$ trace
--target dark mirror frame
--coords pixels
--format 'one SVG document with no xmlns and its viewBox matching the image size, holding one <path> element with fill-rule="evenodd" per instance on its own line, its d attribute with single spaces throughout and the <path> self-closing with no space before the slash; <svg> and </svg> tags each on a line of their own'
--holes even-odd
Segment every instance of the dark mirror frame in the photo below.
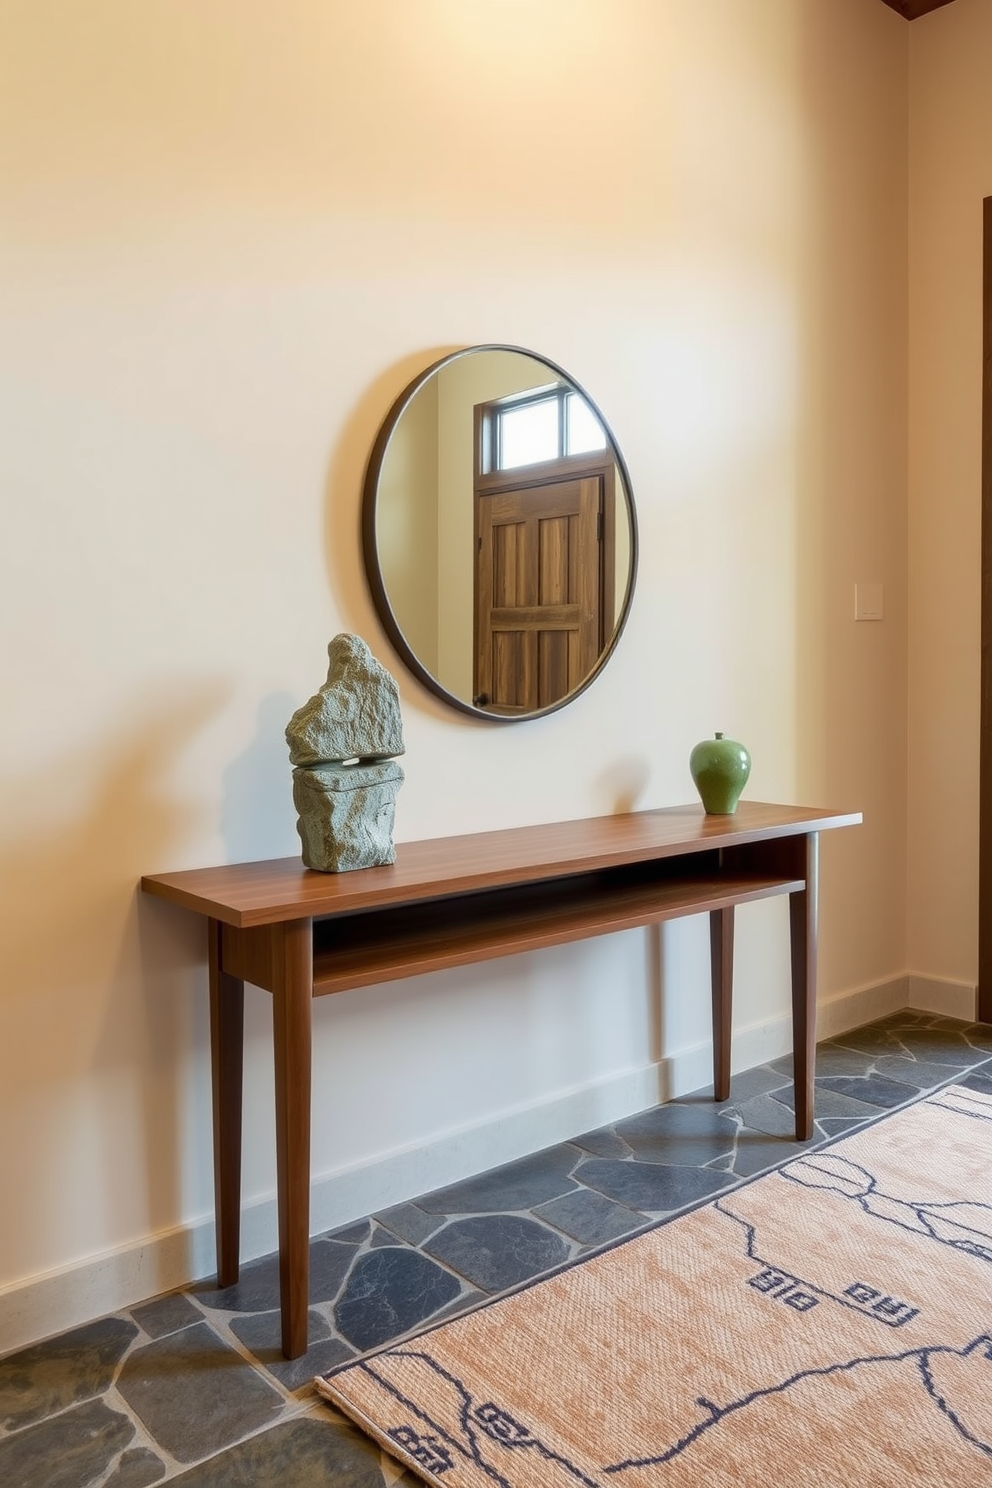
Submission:
<svg viewBox="0 0 992 1488">
<path fill-rule="evenodd" d="M 595 402 L 568 372 L 546 357 L 516 345 L 489 343 L 466 347 L 436 360 L 413 379 L 396 398 L 376 436 L 366 469 L 363 488 L 361 521 L 364 568 L 373 603 L 387 636 L 407 668 L 428 690 L 454 709 L 487 722 L 502 724 L 526 721 L 551 714 L 579 697 L 599 675 L 615 650 L 630 614 L 638 566 L 638 537 L 633 492 L 627 468 L 611 429 Z M 604 430 L 623 485 L 629 525 L 629 569 L 623 606 L 610 639 L 581 685 L 548 706 L 522 714 L 508 715 L 491 712 L 451 693 L 424 667 L 404 635 L 389 600 L 379 562 L 376 538 L 376 520 L 379 479 L 392 434 L 407 408 L 423 386 L 443 368 L 456 361 L 481 352 L 515 353 L 542 364 L 557 378 L 561 378 L 584 399 Z"/>
</svg>

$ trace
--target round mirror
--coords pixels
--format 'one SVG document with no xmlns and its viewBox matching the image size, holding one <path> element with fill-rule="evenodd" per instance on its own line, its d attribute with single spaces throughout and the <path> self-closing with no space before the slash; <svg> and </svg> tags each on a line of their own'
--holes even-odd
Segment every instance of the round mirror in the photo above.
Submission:
<svg viewBox="0 0 992 1488">
<path fill-rule="evenodd" d="M 561 707 L 588 686 L 612 653 L 628 615 L 636 570 L 636 527 L 630 483 L 624 462 L 602 415 L 587 394 L 557 365 L 520 348 L 493 345 L 468 348 L 431 365 L 404 390 L 389 412 L 372 449 L 363 496 L 363 544 L 367 577 L 378 613 L 401 658 L 424 684 L 450 704 L 473 715 L 503 720 L 535 717 Z"/>
</svg>

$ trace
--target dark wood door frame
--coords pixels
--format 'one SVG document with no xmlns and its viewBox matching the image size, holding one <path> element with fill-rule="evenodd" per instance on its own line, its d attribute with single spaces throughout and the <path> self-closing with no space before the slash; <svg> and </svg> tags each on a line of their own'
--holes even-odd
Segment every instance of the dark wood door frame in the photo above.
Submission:
<svg viewBox="0 0 992 1488">
<path fill-rule="evenodd" d="M 992 1023 L 992 196 L 983 202 L 983 318 L 982 407 L 981 666 L 979 846 L 979 962 L 977 1015 L 982 1022 Z"/>
<path fill-rule="evenodd" d="M 896 11 L 904 18 L 911 21 L 921 17 L 952 2 L 952 0 L 883 0 L 883 3 Z"/>
</svg>

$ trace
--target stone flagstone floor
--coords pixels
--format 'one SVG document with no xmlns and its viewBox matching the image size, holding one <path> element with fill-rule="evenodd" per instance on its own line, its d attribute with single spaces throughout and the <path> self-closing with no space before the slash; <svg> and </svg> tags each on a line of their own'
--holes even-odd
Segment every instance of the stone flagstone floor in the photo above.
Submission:
<svg viewBox="0 0 992 1488">
<path fill-rule="evenodd" d="M 0 1484 L 5 1488 L 139 1488 L 163 1482 L 192 1488 L 381 1488 L 415 1482 L 311 1391 L 312 1376 L 556 1267 L 560 1263 L 678 1212 L 951 1080 L 992 1092 L 992 1028 L 906 1011 L 820 1044 L 817 1058 L 816 1133 L 811 1144 L 797 1144 L 792 1133 L 791 1056 L 735 1076 L 729 1101 L 716 1105 L 704 1090 L 316 1238 L 311 1243 L 311 1346 L 305 1358 L 289 1362 L 278 1351 L 278 1268 L 275 1256 L 245 1265 L 238 1285 L 220 1291 L 208 1281 L 136 1306 L 0 1359 Z"/>
</svg>

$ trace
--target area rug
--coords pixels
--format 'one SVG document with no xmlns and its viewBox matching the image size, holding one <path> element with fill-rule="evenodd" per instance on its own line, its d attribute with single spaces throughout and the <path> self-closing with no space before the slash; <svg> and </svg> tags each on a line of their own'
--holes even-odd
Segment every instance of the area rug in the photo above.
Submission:
<svg viewBox="0 0 992 1488">
<path fill-rule="evenodd" d="M 713 1488 L 907 1488 L 972 1488 L 992 1484 L 992 1095 L 953 1086 L 825 1148 L 820 1147 L 696 1210 L 406 1342 L 320 1379 L 318 1389 L 426 1483 L 446 1488 L 676 1488 L 689 1484 Z"/>
</svg>

